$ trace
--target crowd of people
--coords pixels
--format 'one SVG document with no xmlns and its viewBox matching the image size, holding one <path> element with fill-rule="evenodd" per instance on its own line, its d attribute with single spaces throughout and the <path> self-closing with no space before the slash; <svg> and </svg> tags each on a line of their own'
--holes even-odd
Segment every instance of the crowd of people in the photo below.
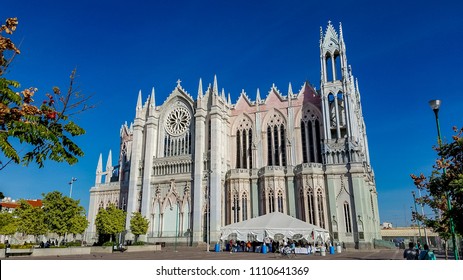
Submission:
<svg viewBox="0 0 463 280">
<path fill-rule="evenodd" d="M 309 253 L 310 254 L 315 253 L 315 248 L 324 247 L 328 250 L 331 244 L 318 242 L 312 243 L 302 240 L 297 241 L 289 239 L 285 239 L 278 241 L 273 240 L 265 240 L 265 242 L 252 241 L 243 241 L 229 240 L 227 248 L 225 249 L 231 253 L 236 252 L 259 252 L 262 250 L 262 246 L 265 245 L 267 249 L 267 252 L 271 253 L 280 252 L 284 248 L 289 248 L 293 250 L 296 248 L 307 248 Z"/>
<path fill-rule="evenodd" d="M 423 248 L 422 248 L 420 243 L 415 244 L 414 242 L 410 242 L 409 244 L 409 248 L 405 249 L 403 255 L 404 259 L 411 260 L 436 260 L 436 258 L 434 252 L 430 250 L 428 244 L 424 244 Z"/>
</svg>

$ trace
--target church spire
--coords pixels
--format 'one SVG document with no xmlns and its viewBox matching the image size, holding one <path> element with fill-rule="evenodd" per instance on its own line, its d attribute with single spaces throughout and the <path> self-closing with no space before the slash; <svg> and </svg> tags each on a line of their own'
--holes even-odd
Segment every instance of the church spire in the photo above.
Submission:
<svg viewBox="0 0 463 280">
<path fill-rule="evenodd" d="M 112 160 L 112 153 L 110 149 L 109 151 L 108 158 L 106 166 L 106 170 L 105 175 L 106 173 L 105 179 L 105 183 L 109 183 L 111 180 L 112 175 L 113 171 Z"/>
<path fill-rule="evenodd" d="M 139 91 L 138 98 L 136 108 L 137 111 L 142 109 L 142 93 L 140 89 Z"/>
<path fill-rule="evenodd" d="M 214 75 L 213 90 L 213 94 L 218 95 L 218 88 L 217 77 L 218 76 Z"/>
<path fill-rule="evenodd" d="M 197 98 L 199 99 L 203 97 L 203 91 L 202 80 L 200 77 L 199 81 L 198 90 L 198 96 Z"/>
<path fill-rule="evenodd" d="M 148 113 L 149 111 L 149 116 L 154 116 L 154 112 L 156 107 L 155 104 L 155 90 L 153 86 L 150 98 L 148 110 L 149 110 Z"/>
<path fill-rule="evenodd" d="M 112 152 L 110 149 L 109 152 L 106 166 L 106 170 L 108 170 L 108 169 L 112 168 Z"/>
<path fill-rule="evenodd" d="M 95 185 L 95 186 L 102 183 L 101 181 L 102 177 L 102 171 L 103 173 L 102 166 L 102 154 L 100 153 L 98 162 L 96 170 Z"/>
<path fill-rule="evenodd" d="M 225 93 L 225 91 L 223 87 L 222 90 L 221 96 L 224 101 L 226 100 Z"/>
<path fill-rule="evenodd" d="M 155 107 L 155 91 L 154 87 L 152 87 L 151 98 L 150 106 L 153 107 Z"/>
<path fill-rule="evenodd" d="M 339 26 L 339 36 L 340 42 L 343 42 L 344 41 L 343 37 L 342 24 L 340 21 Z"/>
<path fill-rule="evenodd" d="M 102 154 L 100 153 L 98 162 L 96 172 L 97 174 L 102 172 L 103 171 L 102 168 Z"/>
</svg>

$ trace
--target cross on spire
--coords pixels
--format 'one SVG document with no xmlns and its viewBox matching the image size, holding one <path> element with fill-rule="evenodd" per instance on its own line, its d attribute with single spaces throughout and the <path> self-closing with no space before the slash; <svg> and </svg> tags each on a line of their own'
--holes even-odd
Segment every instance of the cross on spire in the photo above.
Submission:
<svg viewBox="0 0 463 280">
<path fill-rule="evenodd" d="M 181 81 L 179 78 L 177 81 L 177 87 L 179 87 L 180 89 L 181 85 Z"/>
</svg>

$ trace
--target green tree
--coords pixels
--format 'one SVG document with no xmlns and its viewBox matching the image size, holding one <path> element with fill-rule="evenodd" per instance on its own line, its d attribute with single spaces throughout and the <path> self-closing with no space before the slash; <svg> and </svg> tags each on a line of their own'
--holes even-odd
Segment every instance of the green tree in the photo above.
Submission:
<svg viewBox="0 0 463 280">
<path fill-rule="evenodd" d="M 74 215 L 70 220 L 70 225 L 68 233 L 75 234 L 81 234 L 85 231 L 88 226 L 89 223 L 87 219 L 84 215 Z"/>
<path fill-rule="evenodd" d="M 0 200 L 4 199 L 5 197 L 3 193 L 4 192 L 0 192 Z"/>
<path fill-rule="evenodd" d="M 123 232 L 125 228 L 126 212 L 120 209 L 116 208 L 116 205 L 111 204 L 105 209 L 101 208 L 98 213 L 95 220 L 96 229 L 98 233 L 103 235 L 105 234 L 110 235 L 110 241 L 112 241 L 112 235 Z"/>
<path fill-rule="evenodd" d="M 3 235 L 7 236 L 15 234 L 17 230 L 17 220 L 12 213 L 4 211 L 0 212 L 0 234 Z"/>
<path fill-rule="evenodd" d="M 85 215 L 85 210 L 79 203 L 81 202 L 68 197 L 57 191 L 53 191 L 44 195 L 43 204 L 43 208 L 45 215 L 45 222 L 48 226 L 49 231 L 57 234 L 61 237 L 68 233 L 82 233 L 88 225 Z"/>
<path fill-rule="evenodd" d="M 137 242 L 140 235 L 142 235 L 146 234 L 148 230 L 149 222 L 140 212 L 134 212 L 132 215 L 130 222 L 130 228 L 131 232 L 135 235 L 135 242 Z"/>
<path fill-rule="evenodd" d="M 9 18 L 4 25 L 0 25 L 0 171 L 12 162 L 27 165 L 32 162 L 36 162 L 40 168 L 44 166 L 44 161 L 48 159 L 58 162 L 66 162 L 71 165 L 76 163 L 80 157 L 85 154 L 71 138 L 85 134 L 85 130 L 71 120 L 71 116 L 94 107 L 87 104 L 90 98 L 75 90 L 74 83 L 76 71 L 71 71 L 70 82 L 67 92 L 62 94 L 58 87 L 54 87 L 52 93 L 47 93 L 40 106 L 34 105 L 33 97 L 39 89 L 33 87 L 24 89 L 19 92 L 15 91 L 20 87 L 19 82 L 5 78 L 8 67 L 14 56 L 20 52 L 9 38 L 3 36 L 3 33 L 12 34 L 16 29 L 18 22 L 17 18 Z M 14 53 L 8 60 L 5 54 L 10 52 Z"/>
<path fill-rule="evenodd" d="M 426 226 L 431 228 L 441 236 L 445 240 L 450 239 L 450 218 L 454 222 L 455 233 L 459 235 L 463 235 L 463 136 L 463 128 L 458 129 L 454 127 L 455 134 L 452 138 L 452 142 L 444 144 L 434 148 L 438 153 L 438 158 L 433 168 L 432 174 L 428 177 L 422 174 L 418 176 L 413 174 L 410 175 L 416 187 L 425 194 L 421 198 L 417 198 L 417 202 L 427 205 L 436 213 L 434 217 L 420 215 L 419 213 L 414 213 L 414 218 L 423 222 Z M 449 210 L 447 198 L 450 198 L 451 209 Z"/>
<path fill-rule="evenodd" d="M 37 238 L 39 235 L 47 234 L 47 227 L 45 223 L 45 215 L 43 209 L 39 207 L 34 207 L 28 203 L 24 200 L 19 200 L 19 207 L 15 209 L 13 214 L 17 217 L 17 231 L 25 235 L 33 235 Z"/>
</svg>

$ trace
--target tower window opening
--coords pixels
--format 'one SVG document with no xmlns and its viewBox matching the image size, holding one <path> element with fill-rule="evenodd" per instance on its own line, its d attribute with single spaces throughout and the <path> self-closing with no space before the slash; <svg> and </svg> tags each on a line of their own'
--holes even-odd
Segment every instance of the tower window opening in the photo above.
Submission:
<svg viewBox="0 0 463 280">
<path fill-rule="evenodd" d="M 321 190 L 319 189 L 317 192 L 317 197 L 319 222 L 319 226 L 323 228 L 325 228 L 325 219 L 324 202 L 324 198 Z"/>
<path fill-rule="evenodd" d="M 352 233 L 352 228 L 351 217 L 350 208 L 348 202 L 344 202 L 344 216 L 346 232 L 351 233 Z"/>
<path fill-rule="evenodd" d="M 333 60 L 331 56 L 331 54 L 327 53 L 325 57 L 325 78 L 327 82 L 334 81 L 333 64 Z"/>
<path fill-rule="evenodd" d="M 340 52 L 336 52 L 334 56 L 335 71 L 334 75 L 335 74 L 334 80 L 342 80 L 342 72 L 341 57 L 339 53 Z"/>
</svg>

